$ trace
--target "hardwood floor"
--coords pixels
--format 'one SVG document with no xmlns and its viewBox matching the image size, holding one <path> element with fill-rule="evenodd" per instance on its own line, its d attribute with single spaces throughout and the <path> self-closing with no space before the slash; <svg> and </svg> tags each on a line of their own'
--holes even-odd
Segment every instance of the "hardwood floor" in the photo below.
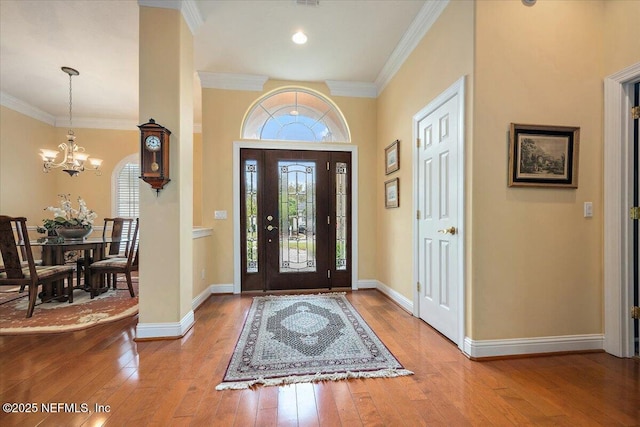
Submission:
<svg viewBox="0 0 640 427">
<path fill-rule="evenodd" d="M 174 426 L 346 426 L 495 425 L 640 426 L 640 361 L 631 359 L 618 359 L 603 352 L 474 362 L 463 356 L 456 347 L 420 320 L 411 316 L 375 290 L 348 293 L 349 299 L 381 339 L 406 368 L 416 372 L 413 376 L 385 379 L 368 379 L 257 388 L 253 390 L 216 391 L 215 387 L 222 379 L 251 301 L 247 296 L 212 296 L 195 312 L 196 324 L 183 339 L 146 342 L 133 342 L 137 318 L 133 318 L 74 333 L 0 338 L 0 394 L 2 403 L 35 404 L 36 413 L 0 413 L 0 426 L 121 426 L 125 425 Z M 59 412 L 42 413 L 44 403 Z M 103 405 L 103 412 L 95 412 L 95 405 Z"/>
</svg>

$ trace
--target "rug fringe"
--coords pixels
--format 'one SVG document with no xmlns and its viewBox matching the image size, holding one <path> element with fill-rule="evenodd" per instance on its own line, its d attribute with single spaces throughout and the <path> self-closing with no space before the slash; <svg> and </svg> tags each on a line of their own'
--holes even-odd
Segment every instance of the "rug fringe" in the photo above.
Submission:
<svg viewBox="0 0 640 427">
<path fill-rule="evenodd" d="M 406 369 L 384 369 L 375 371 L 346 372 L 327 374 L 318 373 L 311 375 L 295 375 L 286 377 L 265 379 L 261 378 L 253 380 L 237 382 L 224 382 L 216 386 L 216 390 L 234 390 L 251 388 L 257 385 L 270 386 L 275 386 L 307 382 L 334 381 L 347 379 L 370 378 L 390 378 L 411 375 L 415 373 Z"/>
</svg>

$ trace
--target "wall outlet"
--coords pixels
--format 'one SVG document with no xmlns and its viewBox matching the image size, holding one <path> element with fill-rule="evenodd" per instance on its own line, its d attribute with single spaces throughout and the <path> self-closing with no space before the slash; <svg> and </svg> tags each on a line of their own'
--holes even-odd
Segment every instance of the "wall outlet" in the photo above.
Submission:
<svg viewBox="0 0 640 427">
<path fill-rule="evenodd" d="M 227 212 L 226 210 L 222 210 L 220 211 L 214 211 L 214 219 L 218 219 L 219 220 L 223 219 L 227 219 Z"/>
<path fill-rule="evenodd" d="M 589 218 L 593 217 L 593 206 L 592 202 L 584 202 L 584 216 L 585 218 Z"/>
<path fill-rule="evenodd" d="M 201 279 L 204 280 L 205 278 L 205 271 L 204 267 L 201 271 Z"/>
</svg>

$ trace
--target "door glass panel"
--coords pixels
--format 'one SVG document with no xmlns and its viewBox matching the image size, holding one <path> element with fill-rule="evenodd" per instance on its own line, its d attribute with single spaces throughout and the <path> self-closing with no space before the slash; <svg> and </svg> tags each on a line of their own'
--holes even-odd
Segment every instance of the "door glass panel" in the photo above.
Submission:
<svg viewBox="0 0 640 427">
<path fill-rule="evenodd" d="M 258 273 L 258 233 L 257 222 L 258 204 L 257 202 L 258 168 L 256 160 L 247 160 L 245 163 L 245 187 L 246 215 L 246 244 L 247 256 L 246 273 Z"/>
<path fill-rule="evenodd" d="M 279 203 L 279 240 L 280 256 L 279 269 L 281 273 L 296 272 L 316 272 L 316 238 L 315 234 L 316 226 L 316 162 L 294 161 L 279 161 L 278 165 Z"/>
<path fill-rule="evenodd" d="M 336 162 L 336 216 L 335 220 L 336 228 L 336 270 L 347 270 L 347 216 L 347 177 L 348 167 L 347 163 L 341 162 Z"/>
</svg>

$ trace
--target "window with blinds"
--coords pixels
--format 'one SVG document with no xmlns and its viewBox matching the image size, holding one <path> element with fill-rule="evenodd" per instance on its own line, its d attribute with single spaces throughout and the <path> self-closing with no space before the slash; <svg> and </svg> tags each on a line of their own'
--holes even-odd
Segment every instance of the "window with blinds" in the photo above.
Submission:
<svg viewBox="0 0 640 427">
<path fill-rule="evenodd" d="M 122 217 L 128 217 L 135 218 L 139 217 L 139 187 L 140 165 L 137 163 L 126 163 L 120 171 L 117 176 L 115 193 L 116 197 L 116 215 Z"/>
</svg>

